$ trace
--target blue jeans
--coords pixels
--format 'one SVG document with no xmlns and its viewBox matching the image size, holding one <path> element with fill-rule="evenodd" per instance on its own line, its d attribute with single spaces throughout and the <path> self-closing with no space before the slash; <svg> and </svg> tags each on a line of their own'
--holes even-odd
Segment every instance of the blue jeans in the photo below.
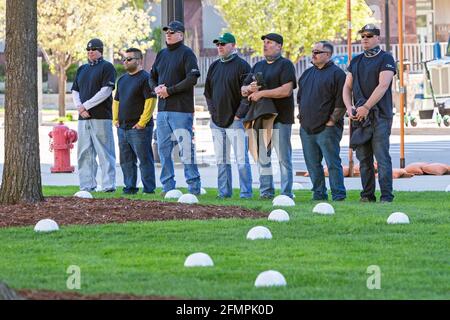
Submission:
<svg viewBox="0 0 450 320">
<path fill-rule="evenodd" d="M 393 193 L 392 164 L 389 149 L 390 143 L 389 138 L 391 133 L 392 119 L 376 118 L 373 123 L 374 131 L 372 139 L 367 143 L 356 148 L 356 156 L 360 163 L 360 171 L 363 190 L 361 193 L 361 197 L 365 197 L 371 200 L 376 200 L 375 193 L 376 183 L 374 165 L 374 155 L 378 164 L 378 177 L 381 193 L 380 201 L 392 201 L 394 197 Z"/>
<path fill-rule="evenodd" d="M 153 154 L 151 146 L 153 131 L 153 120 L 152 119 L 145 128 L 140 130 L 136 129 L 131 129 L 127 130 L 120 128 L 117 129 L 118 135 L 120 155 L 120 163 L 124 178 L 124 193 L 135 193 L 139 190 L 136 186 L 137 178 L 137 160 L 139 160 L 139 166 L 144 193 L 153 193 L 156 187 L 155 182 L 155 170 Z"/>
<path fill-rule="evenodd" d="M 78 121 L 78 143 L 77 147 L 78 161 L 78 170 L 80 186 L 80 190 L 89 191 L 94 191 L 97 186 L 96 178 L 98 166 L 96 159 L 97 155 L 102 173 L 101 177 L 103 190 L 115 190 L 115 176 L 116 172 L 115 165 L 115 153 L 114 138 L 112 128 L 112 120 L 89 119 L 91 120 L 82 120 Z"/>
<path fill-rule="evenodd" d="M 328 198 L 324 172 L 321 159 L 325 158 L 329 173 L 329 180 L 333 200 L 342 200 L 346 198 L 346 190 L 344 184 L 344 178 L 340 155 L 340 140 L 342 139 L 343 129 L 335 126 L 327 127 L 321 132 L 316 134 L 308 134 L 301 126 L 300 131 L 300 135 L 302 143 L 304 157 L 311 181 L 313 185 L 313 200 L 327 200 Z"/>
<path fill-rule="evenodd" d="M 162 111 L 157 114 L 157 136 L 158 150 L 161 162 L 161 174 L 160 179 L 164 193 L 165 192 L 175 189 L 176 185 L 172 152 L 176 140 L 180 149 L 180 158 L 184 165 L 184 173 L 189 192 L 192 194 L 200 194 L 201 185 L 200 176 L 196 162 L 195 155 L 195 146 L 192 141 L 193 133 L 193 113 L 173 112 Z"/>
<path fill-rule="evenodd" d="M 211 119 L 210 124 L 212 133 L 215 152 L 218 170 L 218 191 L 220 197 L 232 197 L 232 174 L 230 158 L 230 145 L 232 146 L 236 161 L 238 165 L 240 189 L 240 198 L 248 198 L 252 197 L 252 177 L 248 154 L 248 139 L 245 133 L 243 124 L 241 120 L 236 120 L 227 128 L 218 127 Z"/>
<path fill-rule="evenodd" d="M 292 124 L 283 124 L 278 122 L 273 125 L 272 146 L 276 151 L 279 162 L 281 183 L 281 194 L 293 197 L 292 190 L 293 179 L 292 160 L 291 133 Z M 260 195 L 272 197 L 274 196 L 274 187 L 272 169 L 270 156 L 272 155 L 270 149 L 266 157 L 260 155 L 258 159 L 258 165 L 260 177 Z"/>
</svg>

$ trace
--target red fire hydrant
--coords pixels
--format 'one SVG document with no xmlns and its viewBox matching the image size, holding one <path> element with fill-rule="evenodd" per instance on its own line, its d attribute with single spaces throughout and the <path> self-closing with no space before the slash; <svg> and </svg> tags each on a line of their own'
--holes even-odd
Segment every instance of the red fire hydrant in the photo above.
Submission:
<svg viewBox="0 0 450 320">
<path fill-rule="evenodd" d="M 50 142 L 50 151 L 54 151 L 54 166 L 50 168 L 52 173 L 70 173 L 74 172 L 74 166 L 70 166 L 70 151 L 73 147 L 73 143 L 77 141 L 77 131 L 70 129 L 61 122 L 58 125 L 54 126 L 52 132 L 49 132 Z"/>
</svg>

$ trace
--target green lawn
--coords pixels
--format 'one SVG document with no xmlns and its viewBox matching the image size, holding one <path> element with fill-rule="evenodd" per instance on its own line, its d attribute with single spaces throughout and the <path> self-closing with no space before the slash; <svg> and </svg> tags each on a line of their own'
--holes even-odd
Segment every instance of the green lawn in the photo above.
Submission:
<svg viewBox="0 0 450 320">
<path fill-rule="evenodd" d="M 66 290 L 67 269 L 71 264 L 81 267 L 81 293 L 99 293 L 106 292 L 211 299 L 450 299 L 450 193 L 438 192 L 397 192 L 394 204 L 359 204 L 357 192 L 352 192 L 345 203 L 332 203 L 336 211 L 335 216 L 320 216 L 312 213 L 315 202 L 310 201 L 311 193 L 307 191 L 296 191 L 296 207 L 285 209 L 290 213 L 291 221 L 287 223 L 270 222 L 264 219 L 156 222 L 117 224 L 94 226 L 63 226 L 59 232 L 50 234 L 36 234 L 31 227 L 0 229 L 0 278 L 14 288 Z M 271 201 L 251 200 L 241 201 L 237 196 L 225 201 L 215 200 L 215 190 L 208 190 L 208 194 L 200 197 L 200 203 L 209 204 L 239 205 L 268 212 L 272 210 Z M 254 281 L 259 273 L 270 269 L 280 271 L 287 280 L 287 287 L 255 288 Z M 207 252 L 212 258 L 216 266 L 209 268 L 187 268 L 183 266 L 185 258 L 193 252 Z M 272 231 L 273 240 L 246 241 L 247 231 L 255 225 L 265 225 Z M 380 290 L 369 290 L 366 286 L 369 265 L 379 265 L 382 273 Z M 386 218 L 394 211 L 407 212 L 411 221 L 411 225 L 386 225 Z M 77 189 L 73 187 L 45 187 L 45 195 L 72 195 Z M 114 194 L 96 193 L 96 197 L 121 196 Z M 145 199 L 161 199 L 156 195 Z M 132 196 L 138 199 L 144 196 Z"/>
</svg>

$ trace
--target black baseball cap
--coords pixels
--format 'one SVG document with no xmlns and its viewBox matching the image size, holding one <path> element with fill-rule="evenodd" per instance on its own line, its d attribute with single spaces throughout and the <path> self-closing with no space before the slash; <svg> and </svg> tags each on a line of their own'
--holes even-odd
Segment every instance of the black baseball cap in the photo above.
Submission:
<svg viewBox="0 0 450 320">
<path fill-rule="evenodd" d="M 169 30 L 177 32 L 185 32 L 185 28 L 182 22 L 176 20 L 169 22 L 168 26 L 163 27 L 162 31 L 167 31 Z"/>
<path fill-rule="evenodd" d="M 366 33 L 370 33 L 379 36 L 380 34 L 380 30 L 376 25 L 372 24 L 368 24 L 364 26 L 358 31 L 359 34 Z"/>
<path fill-rule="evenodd" d="M 265 40 L 266 39 L 274 41 L 282 45 L 283 45 L 283 37 L 280 35 L 276 33 L 268 33 L 270 34 L 263 35 L 261 38 L 261 40 Z"/>
<path fill-rule="evenodd" d="M 103 47 L 104 47 L 103 43 L 100 39 L 96 38 L 94 38 L 89 41 L 86 48 L 87 50 L 93 48 L 97 49 L 98 51 L 103 52 Z"/>
</svg>

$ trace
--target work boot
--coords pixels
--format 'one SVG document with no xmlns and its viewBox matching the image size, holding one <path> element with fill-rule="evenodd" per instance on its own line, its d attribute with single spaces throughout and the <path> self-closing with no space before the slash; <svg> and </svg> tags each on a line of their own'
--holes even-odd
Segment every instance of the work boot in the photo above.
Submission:
<svg viewBox="0 0 450 320">
<path fill-rule="evenodd" d="M 375 202 L 376 202 L 376 198 L 362 197 L 360 198 L 360 202 L 364 203 Z"/>
</svg>

